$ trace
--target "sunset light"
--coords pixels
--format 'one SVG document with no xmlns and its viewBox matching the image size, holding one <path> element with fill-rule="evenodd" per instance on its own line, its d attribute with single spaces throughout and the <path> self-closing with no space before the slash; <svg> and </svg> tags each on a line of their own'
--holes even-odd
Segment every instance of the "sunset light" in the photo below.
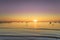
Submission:
<svg viewBox="0 0 60 40">
<path fill-rule="evenodd" d="M 39 20 L 34 20 L 32 21 L 37 22 Z"/>
<path fill-rule="evenodd" d="M 60 40 L 60 0 L 0 0 L 0 40 L 22 40 L 20 39 L 25 40 L 39 40 L 37 39 L 42 40 L 46 40 L 44 39 L 49 40 Z"/>
</svg>

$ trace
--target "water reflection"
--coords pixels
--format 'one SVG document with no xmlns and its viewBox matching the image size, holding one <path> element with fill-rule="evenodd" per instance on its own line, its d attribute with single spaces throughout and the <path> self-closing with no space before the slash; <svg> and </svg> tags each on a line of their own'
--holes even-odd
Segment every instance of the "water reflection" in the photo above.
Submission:
<svg viewBox="0 0 60 40">
<path fill-rule="evenodd" d="M 18 22 L 20 23 L 16 22 L 11 22 L 13 23 L 1 23 L 0 26 L 0 35 L 38 35 L 36 36 L 43 35 L 48 35 L 52 36 L 50 35 L 56 36 L 60 36 L 60 24 L 59 23 L 55 23 L 49 24 L 49 22 L 28 22 L 30 23 L 22 22 L 24 23 Z"/>
<path fill-rule="evenodd" d="M 22 22 L 24 23 L 18 22 L 13 22 L 11 23 L 0 23 L 0 28 L 47 28 L 56 29 L 60 29 L 60 24 L 58 23 L 54 23 L 52 22 L 51 24 L 51 21 L 49 25 L 49 22 Z"/>
</svg>

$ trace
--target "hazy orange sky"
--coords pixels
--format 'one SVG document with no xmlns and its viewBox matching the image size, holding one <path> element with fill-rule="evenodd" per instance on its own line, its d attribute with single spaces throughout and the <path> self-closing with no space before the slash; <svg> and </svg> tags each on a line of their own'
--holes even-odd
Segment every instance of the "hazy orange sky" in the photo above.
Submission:
<svg viewBox="0 0 60 40">
<path fill-rule="evenodd" d="M 26 21 L 31 21 L 37 19 L 35 20 L 42 21 L 59 21 L 60 19 L 60 0 L 0 0 L 0 21 L 17 21 L 15 20 L 20 21 L 18 20 L 23 21 L 25 20 Z"/>
</svg>

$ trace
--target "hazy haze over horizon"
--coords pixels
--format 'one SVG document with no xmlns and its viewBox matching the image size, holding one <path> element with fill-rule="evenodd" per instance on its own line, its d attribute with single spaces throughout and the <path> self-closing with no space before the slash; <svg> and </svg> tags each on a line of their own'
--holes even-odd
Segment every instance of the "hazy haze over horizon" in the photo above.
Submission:
<svg viewBox="0 0 60 40">
<path fill-rule="evenodd" d="M 5 0 L 0 0 L 0 21 L 12 21 L 19 20 L 17 21 L 21 20 L 24 21 L 28 20 L 29 21 L 35 20 L 35 19 L 39 21 L 59 21 L 60 19 L 60 0 L 7 0 L 3 1 Z"/>
</svg>

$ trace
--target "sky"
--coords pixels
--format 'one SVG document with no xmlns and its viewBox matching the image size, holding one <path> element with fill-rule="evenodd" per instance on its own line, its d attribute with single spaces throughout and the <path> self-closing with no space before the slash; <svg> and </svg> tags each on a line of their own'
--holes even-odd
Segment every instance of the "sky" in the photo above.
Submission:
<svg viewBox="0 0 60 40">
<path fill-rule="evenodd" d="M 0 21 L 20 21 L 18 20 L 23 21 L 21 20 L 25 21 L 23 20 L 31 21 L 35 19 L 39 21 L 60 21 L 60 0 L 0 0 Z"/>
</svg>

